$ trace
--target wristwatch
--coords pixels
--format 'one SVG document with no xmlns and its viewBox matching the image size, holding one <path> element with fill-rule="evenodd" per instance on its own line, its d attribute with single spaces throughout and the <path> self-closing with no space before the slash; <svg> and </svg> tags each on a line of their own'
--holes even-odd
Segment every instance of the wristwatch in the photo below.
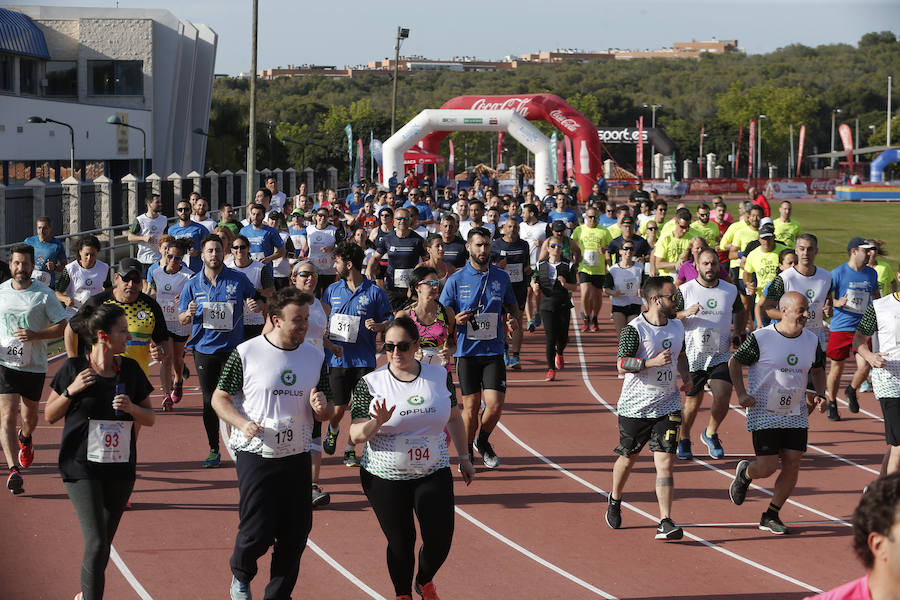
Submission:
<svg viewBox="0 0 900 600">
<path fill-rule="evenodd" d="M 71 400 L 72 398 L 72 397 L 67 387 L 63 392 L 62 395 L 63 396 Z"/>
</svg>

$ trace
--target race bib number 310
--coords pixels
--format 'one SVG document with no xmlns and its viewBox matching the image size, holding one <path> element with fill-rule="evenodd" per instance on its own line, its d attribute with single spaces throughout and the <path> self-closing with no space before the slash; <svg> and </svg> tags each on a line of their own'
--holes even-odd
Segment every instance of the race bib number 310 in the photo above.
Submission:
<svg viewBox="0 0 900 600">
<path fill-rule="evenodd" d="M 233 314 L 234 308 L 232 302 L 205 302 L 202 304 L 203 312 L 203 328 L 215 330 L 231 330 L 233 327 Z"/>
</svg>

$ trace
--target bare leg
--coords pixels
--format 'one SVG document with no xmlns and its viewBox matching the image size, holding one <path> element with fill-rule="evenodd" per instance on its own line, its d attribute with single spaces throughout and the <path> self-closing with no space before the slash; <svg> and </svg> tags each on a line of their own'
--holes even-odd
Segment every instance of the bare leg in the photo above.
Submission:
<svg viewBox="0 0 900 600">
<path fill-rule="evenodd" d="M 690 440 L 691 433 L 691 429 L 705 393 L 701 390 L 699 394 L 695 396 L 686 396 L 683 403 L 682 410 L 682 422 L 680 428 L 680 435 L 679 439 L 685 439 Z"/>
<path fill-rule="evenodd" d="M 881 474 L 885 475 L 890 474 L 900 470 L 900 446 L 890 446 L 888 451 L 885 456 L 884 467 Z"/>
<path fill-rule="evenodd" d="M 479 413 L 481 402 L 481 391 L 475 394 L 462 396 L 463 405 L 461 414 L 467 437 L 467 443 L 470 447 L 473 444 L 478 427 L 479 419 Z"/>
<path fill-rule="evenodd" d="M 750 479 L 759 479 L 769 477 L 777 470 L 779 463 L 779 455 L 767 455 L 765 456 L 758 456 L 751 462 L 747 469 L 746 474 Z"/>
<path fill-rule="evenodd" d="M 772 503 L 780 507 L 788 499 L 794 488 L 797 482 L 800 464 L 803 454 L 802 452 L 795 450 L 781 450 L 781 470 L 774 485 Z"/>
<path fill-rule="evenodd" d="M 617 340 L 621 331 L 624 327 L 626 323 L 626 316 L 622 313 L 616 312 L 612 312 L 612 318 L 616 331 Z"/>
<path fill-rule="evenodd" d="M 498 390 L 488 389 L 484 389 L 483 396 L 485 407 L 481 419 L 481 425 L 480 429 L 488 435 L 493 431 L 500 419 L 505 398 L 505 393 Z"/>
<path fill-rule="evenodd" d="M 837 391 L 844 367 L 844 361 L 837 361 L 833 359 L 830 359 L 830 368 L 827 376 L 826 387 L 828 397 L 830 401 L 837 401 Z"/>
<path fill-rule="evenodd" d="M 711 406 L 709 423 L 706 430 L 707 437 L 717 433 L 718 428 L 727 415 L 729 408 L 729 403 L 732 392 L 732 384 L 723 380 L 710 380 L 709 384 L 713 397 L 713 401 Z"/>
<path fill-rule="evenodd" d="M 613 499 L 619 500 L 622 498 L 622 494 L 626 482 L 639 455 L 636 454 L 629 457 L 619 456 L 614 464 L 613 471 L 613 480 L 612 489 L 610 494 Z"/>
<path fill-rule="evenodd" d="M 660 519 L 670 518 L 673 498 L 673 490 L 674 484 L 672 466 L 674 455 L 664 452 L 654 452 L 653 454 L 657 477 L 655 489 L 660 511 Z"/>
<path fill-rule="evenodd" d="M 7 464 L 9 468 L 17 467 L 18 445 L 16 439 L 16 430 L 19 411 L 19 394 L 0 394 L 0 441 Z"/>
<path fill-rule="evenodd" d="M 854 374 L 850 385 L 855 389 L 859 388 L 869 375 L 870 369 L 870 365 L 859 354 L 855 354 L 855 357 L 857 368 Z"/>
<path fill-rule="evenodd" d="M 24 437 L 30 437 L 38 425 L 39 409 L 39 402 L 24 398 L 21 398 L 22 432 Z"/>
</svg>

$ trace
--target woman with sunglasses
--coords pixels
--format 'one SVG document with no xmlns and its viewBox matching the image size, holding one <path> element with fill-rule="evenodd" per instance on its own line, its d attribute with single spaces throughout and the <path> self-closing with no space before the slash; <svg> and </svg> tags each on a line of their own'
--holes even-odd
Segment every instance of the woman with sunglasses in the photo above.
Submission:
<svg viewBox="0 0 900 600">
<path fill-rule="evenodd" d="M 405 316 L 411 318 L 416 324 L 419 334 L 420 350 L 415 357 L 424 363 L 444 365 L 450 371 L 450 358 L 455 350 L 455 314 L 451 309 L 442 305 L 438 301 L 442 284 L 437 272 L 432 266 L 421 265 L 413 270 L 410 281 L 410 291 L 413 301 L 408 307 L 398 312 L 397 317 Z"/>
<path fill-rule="evenodd" d="M 366 443 L 361 463 L 360 476 L 363 490 L 370 502 L 387 540 L 388 569 L 398 600 L 412 600 L 412 587 L 427 600 L 437 600 L 433 578 L 449 554 L 454 526 L 454 498 L 449 456 L 444 429 L 448 429 L 459 460 L 459 470 L 467 486 L 472 481 L 475 472 L 468 455 L 465 433 L 451 377 L 443 367 L 418 362 L 414 356 L 419 349 L 419 334 L 417 324 L 410 317 L 397 317 L 386 326 L 384 348 L 389 363 L 362 377 L 354 390 L 351 410 L 353 419 L 350 431 L 352 443 Z M 414 514 L 418 519 L 422 540 L 417 574 L 416 565 Z"/>
<path fill-rule="evenodd" d="M 431 234 L 426 238 L 425 247 L 428 257 L 422 264 L 434 270 L 440 283 L 440 287 L 439 291 L 443 289 L 443 286 L 447 279 L 456 269 L 444 260 L 445 252 L 445 247 L 443 239 L 440 234 Z M 410 295 L 415 295 L 412 291 Z"/>
<path fill-rule="evenodd" d="M 557 371 L 564 368 L 564 351 L 568 342 L 568 333 L 572 309 L 571 292 L 577 288 L 575 263 L 567 262 L 563 255 L 563 245 L 561 241 L 552 236 L 546 243 L 548 254 L 547 258 L 540 261 L 532 277 L 531 286 L 535 293 L 541 293 L 539 308 L 545 332 L 545 346 L 548 369 L 546 381 L 554 381 Z"/>
<path fill-rule="evenodd" d="M 660 225 L 655 220 L 651 220 L 647 222 L 644 236 L 643 236 L 650 248 L 649 259 L 644 264 L 645 273 L 649 276 L 655 276 L 657 271 L 656 264 L 655 249 L 659 236 Z"/>
<path fill-rule="evenodd" d="M 237 236 L 231 246 L 233 258 L 233 263 L 230 268 L 243 273 L 263 298 L 270 297 L 275 290 L 273 277 L 271 273 L 264 268 L 264 264 L 250 257 L 250 242 L 243 234 Z M 252 310 L 246 301 L 243 305 L 244 340 L 248 340 L 261 334 L 266 320 L 265 309 L 258 312 Z"/>
<path fill-rule="evenodd" d="M 637 246 L 635 240 L 624 241 L 618 250 L 619 262 L 609 267 L 604 287 L 607 295 L 611 298 L 611 314 L 616 330 L 617 339 L 624 325 L 642 311 L 643 303 L 640 293 L 646 275 L 644 271 L 644 265 L 634 260 L 635 251 Z"/>
<path fill-rule="evenodd" d="M 383 237 L 388 234 L 394 232 L 394 213 L 392 208 L 385 206 L 378 210 L 378 226 L 372 229 L 369 233 L 369 241 L 373 243 L 377 249 Z M 374 273 L 376 284 L 384 290 L 384 280 L 387 270 L 388 261 L 386 257 L 382 257 L 374 266 Z"/>
</svg>

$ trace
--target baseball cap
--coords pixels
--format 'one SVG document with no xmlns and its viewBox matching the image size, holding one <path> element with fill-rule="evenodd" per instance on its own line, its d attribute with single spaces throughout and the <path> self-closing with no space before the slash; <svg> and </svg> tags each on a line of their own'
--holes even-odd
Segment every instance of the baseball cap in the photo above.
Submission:
<svg viewBox="0 0 900 600">
<path fill-rule="evenodd" d="M 760 226 L 759 231 L 759 238 L 770 237 L 774 238 L 775 232 L 774 224 L 770 223 L 765 224 Z"/>
<path fill-rule="evenodd" d="M 566 225 L 563 221 L 559 220 L 556 220 L 552 223 L 551 228 L 554 232 L 555 231 L 561 232 L 566 230 Z"/>
<path fill-rule="evenodd" d="M 624 224 L 624 223 L 628 223 L 633 224 L 634 222 L 634 218 L 630 216 L 624 216 L 621 222 Z"/>
<path fill-rule="evenodd" d="M 272 210 L 268 215 L 268 219 L 271 220 L 280 220 L 284 217 L 282 212 L 277 210 Z"/>
<path fill-rule="evenodd" d="M 130 272 L 135 271 L 138 275 L 142 277 L 142 265 L 136 258 L 125 258 L 118 263 L 117 274 L 123 277 L 128 275 Z"/>
<path fill-rule="evenodd" d="M 847 246 L 847 252 L 855 248 L 859 248 L 868 249 L 875 248 L 875 246 L 867 242 L 864 238 L 860 237 L 853 237 L 849 242 Z"/>
<path fill-rule="evenodd" d="M 760 229 L 765 225 L 772 225 L 774 228 L 774 221 L 769 217 L 763 217 L 760 221 L 759 225 Z"/>
</svg>

